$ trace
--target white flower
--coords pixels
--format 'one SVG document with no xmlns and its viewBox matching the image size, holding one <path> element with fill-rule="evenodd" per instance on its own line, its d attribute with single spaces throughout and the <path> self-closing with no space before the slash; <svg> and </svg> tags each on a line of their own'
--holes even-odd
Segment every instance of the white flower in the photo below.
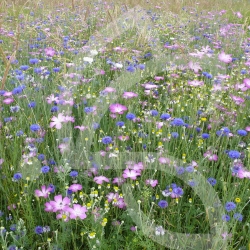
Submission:
<svg viewBox="0 0 250 250">
<path fill-rule="evenodd" d="M 88 62 L 91 64 L 93 62 L 93 58 L 89 57 L 85 57 L 84 56 L 83 61 Z"/>
</svg>

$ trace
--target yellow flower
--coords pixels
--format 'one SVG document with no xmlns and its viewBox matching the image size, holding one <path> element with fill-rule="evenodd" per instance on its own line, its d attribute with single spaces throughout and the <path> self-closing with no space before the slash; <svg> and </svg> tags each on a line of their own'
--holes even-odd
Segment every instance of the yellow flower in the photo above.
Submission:
<svg viewBox="0 0 250 250">
<path fill-rule="evenodd" d="M 238 196 L 236 199 L 235 197 L 235 202 L 238 203 L 242 202 L 241 201 L 241 200 Z"/>
<path fill-rule="evenodd" d="M 91 239 L 95 238 L 96 233 L 94 232 L 90 232 L 92 233 L 89 233 L 88 237 Z"/>
<path fill-rule="evenodd" d="M 206 117 L 202 117 L 201 120 L 202 121 L 204 122 L 208 119 Z"/>
</svg>

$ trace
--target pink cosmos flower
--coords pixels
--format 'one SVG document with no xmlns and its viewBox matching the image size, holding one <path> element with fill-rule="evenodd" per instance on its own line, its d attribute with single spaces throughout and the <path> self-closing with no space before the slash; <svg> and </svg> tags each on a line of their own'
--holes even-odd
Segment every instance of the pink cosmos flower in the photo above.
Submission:
<svg viewBox="0 0 250 250">
<path fill-rule="evenodd" d="M 246 88 L 250 89 L 250 79 L 246 78 L 243 80 L 243 84 L 244 83 Z"/>
<path fill-rule="evenodd" d="M 146 83 L 147 84 L 141 84 L 141 86 L 142 86 L 146 89 L 148 90 L 156 88 L 160 87 L 159 86 L 154 84 L 150 84 Z"/>
<path fill-rule="evenodd" d="M 129 136 L 127 136 L 121 135 L 123 136 L 118 136 L 118 139 L 122 141 L 124 141 L 129 140 Z"/>
<path fill-rule="evenodd" d="M 227 54 L 224 53 L 226 52 L 221 52 L 218 57 L 221 62 L 227 63 L 231 63 L 232 61 L 232 59 L 231 55 Z"/>
<path fill-rule="evenodd" d="M 112 183 L 115 184 L 119 185 L 118 186 L 122 185 L 125 181 L 122 177 L 116 177 L 114 178 Z"/>
<path fill-rule="evenodd" d="M 244 103 L 244 99 L 240 97 L 232 95 L 230 95 L 230 96 L 235 103 L 235 104 L 240 105 L 242 103 Z"/>
<path fill-rule="evenodd" d="M 47 189 L 45 185 L 43 185 L 42 187 L 41 185 L 41 190 L 35 190 L 35 196 L 39 197 L 48 198 L 48 196 L 50 193 L 52 189 L 51 187 L 47 187 Z"/>
<path fill-rule="evenodd" d="M 54 94 L 51 95 L 46 98 L 47 102 L 47 103 L 52 104 L 52 102 L 54 102 L 58 103 L 59 102 L 59 98 L 54 96 Z"/>
<path fill-rule="evenodd" d="M 64 122 L 70 122 L 74 123 L 75 121 L 74 117 L 72 116 L 65 116 Z"/>
<path fill-rule="evenodd" d="M 82 185 L 80 184 L 72 184 L 69 188 L 72 192 L 76 192 L 82 190 Z"/>
<path fill-rule="evenodd" d="M 115 199 L 117 200 L 119 197 L 118 193 L 114 193 L 112 192 L 107 195 L 106 196 L 107 199 L 109 203 Z"/>
<path fill-rule="evenodd" d="M 210 161 L 217 161 L 218 160 L 218 156 L 217 155 L 212 153 L 213 152 L 209 150 L 202 155 L 205 157 Z"/>
<path fill-rule="evenodd" d="M 143 163 L 141 162 L 139 162 L 135 164 L 134 165 L 132 169 L 140 173 L 144 168 Z"/>
<path fill-rule="evenodd" d="M 119 198 L 117 201 L 113 202 L 113 205 L 118 207 L 122 209 L 126 207 L 126 206 L 125 202 L 123 198 Z"/>
<path fill-rule="evenodd" d="M 204 82 L 203 81 L 193 80 L 194 81 L 190 81 L 187 83 L 191 86 L 194 86 L 195 87 L 204 85 Z"/>
<path fill-rule="evenodd" d="M 54 207 L 52 205 L 50 202 L 47 202 L 43 205 L 45 205 L 45 211 L 48 212 L 53 212 Z"/>
<path fill-rule="evenodd" d="M 111 87 L 106 87 L 103 91 L 108 93 L 115 92 L 117 91 L 113 88 Z"/>
<path fill-rule="evenodd" d="M 127 169 L 123 171 L 123 176 L 125 179 L 128 178 L 133 179 L 131 180 L 136 180 L 137 176 L 140 176 L 140 173 L 136 172 L 138 171 L 132 170 Z"/>
<path fill-rule="evenodd" d="M 248 126 L 244 129 L 249 132 L 250 132 L 250 126 Z"/>
<path fill-rule="evenodd" d="M 158 180 L 148 179 L 145 181 L 146 185 L 152 185 L 150 186 L 154 187 L 158 184 Z"/>
<path fill-rule="evenodd" d="M 160 76 L 155 76 L 154 79 L 155 80 L 157 81 L 164 80 L 164 77 Z"/>
<path fill-rule="evenodd" d="M 60 114 L 59 112 L 58 117 L 53 116 L 51 120 L 53 121 L 51 122 L 50 123 L 50 128 L 55 127 L 57 128 L 55 129 L 61 129 L 63 121 L 64 123 L 65 121 L 65 117 L 61 112 Z"/>
<path fill-rule="evenodd" d="M 199 71 L 199 70 L 203 70 L 202 69 L 198 63 L 194 63 L 190 61 L 188 65 L 190 69 L 194 71 L 196 73 L 200 72 Z"/>
<path fill-rule="evenodd" d="M 81 131 L 83 131 L 87 129 L 87 127 L 83 126 L 75 126 L 74 128 L 76 129 L 77 128 Z"/>
<path fill-rule="evenodd" d="M 235 14 L 238 18 L 242 18 L 243 16 L 240 12 L 236 12 Z"/>
<path fill-rule="evenodd" d="M 157 160 L 162 164 L 170 164 L 170 159 L 162 157 L 161 157 Z"/>
<path fill-rule="evenodd" d="M 53 57 L 54 56 L 56 52 L 53 48 L 49 47 L 45 49 L 45 52 L 46 56 Z"/>
<path fill-rule="evenodd" d="M 58 195 L 54 197 L 54 201 L 50 201 L 50 205 L 51 204 L 53 208 L 53 212 L 55 212 L 65 210 L 69 207 L 70 201 L 71 200 L 67 197 L 62 198 L 62 195 Z"/>
<path fill-rule="evenodd" d="M 95 179 L 94 180 L 97 184 L 102 185 L 104 181 L 105 182 L 109 182 L 109 179 L 107 177 L 103 176 L 97 176 L 93 178 Z"/>
<path fill-rule="evenodd" d="M 14 100 L 13 98 L 7 98 L 3 100 L 3 103 L 8 105 L 9 104 L 10 104 L 15 101 Z"/>
<path fill-rule="evenodd" d="M 69 144 L 63 143 L 58 146 L 59 149 L 60 147 L 60 152 L 63 153 L 69 150 Z"/>
<path fill-rule="evenodd" d="M 131 98 L 136 97 L 139 95 L 133 92 L 124 92 L 123 94 L 123 98 L 127 99 Z"/>
<path fill-rule="evenodd" d="M 13 95 L 12 92 L 6 92 L 2 95 L 5 97 L 9 97 Z"/>
<path fill-rule="evenodd" d="M 83 220 L 84 219 L 87 217 L 86 212 L 88 211 L 86 207 L 84 206 L 82 206 L 78 204 L 73 204 L 73 208 L 69 207 L 65 209 L 66 211 L 70 213 L 70 219 L 77 219 L 77 217 L 78 217 Z"/>
<path fill-rule="evenodd" d="M 125 110 L 126 112 L 127 108 L 127 107 L 122 105 L 118 103 L 114 104 L 111 104 L 109 108 L 110 110 L 110 112 L 114 113 L 123 114 Z"/>
</svg>

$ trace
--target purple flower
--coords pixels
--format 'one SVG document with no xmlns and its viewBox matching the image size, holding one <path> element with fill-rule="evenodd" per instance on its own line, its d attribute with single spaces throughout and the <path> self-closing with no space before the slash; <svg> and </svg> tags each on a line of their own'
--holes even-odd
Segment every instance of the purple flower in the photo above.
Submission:
<svg viewBox="0 0 250 250">
<path fill-rule="evenodd" d="M 178 132 L 172 132 L 171 135 L 173 138 L 178 138 L 179 136 Z"/>
<path fill-rule="evenodd" d="M 206 180 L 213 186 L 215 186 L 216 182 L 217 183 L 216 179 L 215 179 L 211 177 Z"/>
<path fill-rule="evenodd" d="M 172 126 L 184 126 L 185 125 L 184 121 L 180 118 L 175 118 L 171 123 Z"/>
<path fill-rule="evenodd" d="M 13 180 L 16 181 L 20 180 L 22 178 L 22 174 L 20 173 L 15 173 L 13 177 Z"/>
<path fill-rule="evenodd" d="M 243 219 L 243 215 L 239 213 L 235 213 L 233 217 L 235 219 L 239 221 L 242 221 Z"/>
<path fill-rule="evenodd" d="M 104 136 L 106 137 L 102 138 L 102 143 L 105 144 L 110 144 L 112 141 L 112 137 L 108 136 Z"/>
<path fill-rule="evenodd" d="M 36 234 L 42 234 L 43 232 L 43 227 L 42 226 L 38 226 L 34 228 L 36 229 L 34 230 Z"/>
<path fill-rule="evenodd" d="M 33 124 L 30 126 L 30 130 L 34 132 L 39 131 L 40 130 L 40 126 L 37 124 Z"/>
<path fill-rule="evenodd" d="M 74 178 L 78 176 L 78 172 L 74 170 L 70 172 L 69 175 Z"/>
<path fill-rule="evenodd" d="M 168 207 L 168 202 L 164 200 L 162 200 L 158 202 L 159 207 L 164 208 Z"/>
<path fill-rule="evenodd" d="M 230 216 L 228 215 L 223 215 L 222 218 L 222 220 L 228 222 L 230 220 Z"/>
<path fill-rule="evenodd" d="M 232 159 L 236 159 L 240 158 L 240 152 L 239 152 L 235 150 L 231 150 L 228 152 L 228 156 Z"/>
<path fill-rule="evenodd" d="M 227 212 L 229 212 L 235 209 L 236 208 L 236 204 L 233 202 L 228 202 L 225 204 L 225 208 Z"/>
<path fill-rule="evenodd" d="M 201 135 L 202 139 L 207 139 L 211 136 L 207 133 L 204 133 Z"/>
<path fill-rule="evenodd" d="M 237 134 L 241 136 L 246 136 L 247 135 L 247 131 L 245 130 L 237 130 Z"/>
<path fill-rule="evenodd" d="M 152 116 L 157 116 L 158 115 L 158 111 L 156 110 L 151 110 L 150 112 Z"/>
<path fill-rule="evenodd" d="M 136 118 L 135 114 L 131 113 L 128 113 L 126 116 L 126 117 L 128 120 L 132 120 Z"/>
<path fill-rule="evenodd" d="M 171 116 L 169 114 L 165 113 L 163 114 L 159 117 L 163 120 L 168 120 Z"/>
<path fill-rule="evenodd" d="M 41 172 L 44 173 L 48 173 L 50 169 L 50 167 L 48 166 L 44 166 L 41 168 Z"/>
</svg>

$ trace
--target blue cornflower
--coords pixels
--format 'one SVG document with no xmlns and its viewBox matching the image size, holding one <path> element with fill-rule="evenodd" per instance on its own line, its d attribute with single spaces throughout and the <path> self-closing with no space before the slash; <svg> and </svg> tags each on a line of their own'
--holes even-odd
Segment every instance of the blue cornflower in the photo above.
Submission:
<svg viewBox="0 0 250 250">
<path fill-rule="evenodd" d="M 211 177 L 206 180 L 213 186 L 215 186 L 217 182 L 216 179 L 215 179 Z"/>
<path fill-rule="evenodd" d="M 161 115 L 160 118 L 160 119 L 164 120 L 168 120 L 171 116 L 169 114 L 165 113 Z"/>
<path fill-rule="evenodd" d="M 38 143 L 42 143 L 44 140 L 44 138 L 40 137 L 42 138 L 37 138 L 36 141 Z"/>
<path fill-rule="evenodd" d="M 211 136 L 207 133 L 204 133 L 201 135 L 202 139 L 207 139 Z"/>
<path fill-rule="evenodd" d="M 10 224 L 10 230 L 12 231 L 16 231 L 16 224 L 12 224 L 11 226 Z"/>
<path fill-rule="evenodd" d="M 44 166 L 41 168 L 41 172 L 44 173 L 48 173 L 50 169 L 50 167 L 48 166 Z"/>
<path fill-rule="evenodd" d="M 197 183 L 193 180 L 189 180 L 188 183 L 189 186 L 193 187 L 197 185 Z"/>
<path fill-rule="evenodd" d="M 197 133 L 200 133 L 201 132 L 201 128 L 197 127 L 196 130 Z"/>
<path fill-rule="evenodd" d="M 6 117 L 5 119 L 4 117 L 4 122 L 7 122 L 5 123 L 12 121 L 12 117 Z"/>
<path fill-rule="evenodd" d="M 93 107 L 85 107 L 84 110 L 86 113 L 90 113 L 93 112 L 94 108 L 93 110 Z"/>
<path fill-rule="evenodd" d="M 54 68 L 53 67 L 53 71 L 56 73 L 60 72 L 60 68 L 58 67 Z"/>
<path fill-rule="evenodd" d="M 184 126 L 185 125 L 184 121 L 180 118 L 175 118 L 170 124 L 173 126 Z"/>
<path fill-rule="evenodd" d="M 49 159 L 48 164 L 52 165 L 56 165 L 56 163 L 54 159 Z"/>
<path fill-rule="evenodd" d="M 236 208 L 236 204 L 233 202 L 228 202 L 225 204 L 225 208 L 227 212 L 229 212 L 235 209 Z"/>
<path fill-rule="evenodd" d="M 15 245 L 10 245 L 8 248 L 8 250 L 15 250 L 19 248 Z"/>
<path fill-rule="evenodd" d="M 34 68 L 34 72 L 37 74 L 38 74 L 42 73 L 42 69 L 40 68 Z"/>
<path fill-rule="evenodd" d="M 16 132 L 16 136 L 21 136 L 25 133 L 21 130 L 20 130 Z"/>
<path fill-rule="evenodd" d="M 158 115 L 158 111 L 156 110 L 151 110 L 150 112 L 152 116 L 157 116 Z"/>
<path fill-rule="evenodd" d="M 20 106 L 12 106 L 11 105 L 10 110 L 12 113 L 16 113 L 20 110 Z"/>
<path fill-rule="evenodd" d="M 31 64 L 36 64 L 40 61 L 38 59 L 34 58 L 32 59 L 30 59 L 29 62 Z"/>
<path fill-rule="evenodd" d="M 141 70 L 144 70 L 145 69 L 145 65 L 144 64 L 140 64 L 136 66 Z"/>
<path fill-rule="evenodd" d="M 116 124 L 116 126 L 120 127 L 124 126 L 125 123 L 122 121 L 118 121 Z"/>
<path fill-rule="evenodd" d="M 37 124 L 33 124 L 30 126 L 30 130 L 34 132 L 39 131 L 40 130 L 40 126 Z"/>
<path fill-rule="evenodd" d="M 22 92 L 24 88 L 23 86 L 19 86 L 17 87 L 12 90 L 12 94 L 15 95 L 22 93 Z"/>
<path fill-rule="evenodd" d="M 168 202 L 164 200 L 162 200 L 158 202 L 159 207 L 164 208 L 168 207 Z"/>
<path fill-rule="evenodd" d="M 38 160 L 43 161 L 45 160 L 45 155 L 44 154 L 40 154 L 37 156 Z"/>
<path fill-rule="evenodd" d="M 247 135 L 247 131 L 242 129 L 241 130 L 237 130 L 237 134 L 241 136 L 246 136 Z"/>
<path fill-rule="evenodd" d="M 95 130 L 99 128 L 100 128 L 100 124 L 98 123 L 93 123 L 92 126 L 94 130 Z"/>
<path fill-rule="evenodd" d="M 112 141 L 112 137 L 108 136 L 104 136 L 106 137 L 102 138 L 102 143 L 105 144 L 110 144 Z"/>
<path fill-rule="evenodd" d="M 20 180 L 22 178 L 22 174 L 18 172 L 19 173 L 15 173 L 13 177 L 13 180 L 16 181 Z"/>
<path fill-rule="evenodd" d="M 216 135 L 219 136 L 228 136 L 230 132 L 230 129 L 226 127 L 224 127 L 218 131 L 216 131 Z"/>
<path fill-rule="evenodd" d="M 19 67 L 21 68 L 19 69 L 24 71 L 30 68 L 28 65 L 22 65 Z"/>
<path fill-rule="evenodd" d="M 225 215 L 222 216 L 222 220 L 228 222 L 230 220 L 230 216 L 225 214 Z"/>
<path fill-rule="evenodd" d="M 69 175 L 73 178 L 77 177 L 78 176 L 78 172 L 74 170 L 70 172 Z"/>
<path fill-rule="evenodd" d="M 54 193 L 55 191 L 55 186 L 53 184 L 49 184 L 48 187 L 50 187 L 50 193 Z"/>
<path fill-rule="evenodd" d="M 181 196 L 185 193 L 184 192 L 182 188 L 180 187 L 176 187 L 174 188 L 173 189 L 173 193 L 180 197 Z"/>
<path fill-rule="evenodd" d="M 179 136 L 178 132 L 172 132 L 171 135 L 173 138 L 178 138 Z"/>
<path fill-rule="evenodd" d="M 239 221 L 242 221 L 243 219 L 243 215 L 239 213 L 235 213 L 233 217 L 235 219 Z"/>
<path fill-rule="evenodd" d="M 136 68 L 134 66 L 130 65 L 125 69 L 128 71 L 132 73 L 135 72 Z"/>
<path fill-rule="evenodd" d="M 35 101 L 31 101 L 28 105 L 29 108 L 34 108 L 36 106 L 36 102 Z"/>
<path fill-rule="evenodd" d="M 184 173 L 185 171 L 184 167 L 177 167 L 176 170 L 178 175 L 180 175 Z"/>
<path fill-rule="evenodd" d="M 132 120 L 136 118 L 136 115 L 132 113 L 128 113 L 126 116 L 126 117 L 128 120 Z"/>
<path fill-rule="evenodd" d="M 187 166 L 185 170 L 185 171 L 190 173 L 194 172 L 194 167 L 192 166 Z"/>
<path fill-rule="evenodd" d="M 51 108 L 51 112 L 58 112 L 59 111 L 59 107 L 58 106 L 54 106 L 52 107 Z"/>
<path fill-rule="evenodd" d="M 240 154 L 241 156 L 240 152 L 239 152 L 235 150 L 231 150 L 227 153 L 228 155 L 231 159 L 236 159 L 240 158 Z"/>
<path fill-rule="evenodd" d="M 38 226 L 34 228 L 36 229 L 34 230 L 36 234 L 42 234 L 43 232 L 43 227 L 42 226 Z"/>
</svg>

